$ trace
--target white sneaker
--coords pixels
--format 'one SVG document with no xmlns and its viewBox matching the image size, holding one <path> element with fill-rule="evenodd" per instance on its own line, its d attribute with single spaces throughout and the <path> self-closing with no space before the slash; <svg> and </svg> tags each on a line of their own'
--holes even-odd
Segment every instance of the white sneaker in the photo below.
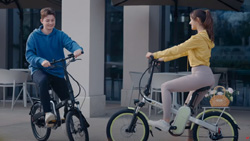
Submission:
<svg viewBox="0 0 250 141">
<path fill-rule="evenodd" d="M 170 127 L 169 123 L 164 120 L 161 119 L 161 120 L 156 121 L 148 120 L 148 124 L 154 127 L 161 129 L 163 131 L 168 132 L 168 131 Z"/>
<path fill-rule="evenodd" d="M 52 127 L 55 125 L 53 124 L 49 124 L 50 121 L 56 120 L 56 118 L 54 114 L 50 112 L 47 112 L 45 115 L 45 122 L 47 127 Z"/>
</svg>

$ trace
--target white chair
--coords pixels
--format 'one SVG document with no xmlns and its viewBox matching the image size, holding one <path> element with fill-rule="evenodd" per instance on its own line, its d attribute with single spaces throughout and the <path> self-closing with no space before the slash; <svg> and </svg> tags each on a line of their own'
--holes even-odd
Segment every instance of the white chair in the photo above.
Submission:
<svg viewBox="0 0 250 141">
<path fill-rule="evenodd" d="M 26 82 L 27 86 L 29 86 L 29 85 L 34 87 L 35 89 L 36 98 L 38 98 L 39 97 L 38 92 L 39 94 L 37 84 L 34 82 L 33 81 L 31 77 L 30 71 L 27 79 L 27 84 Z M 27 95 L 30 96 L 31 96 L 28 90 L 28 88 L 27 89 Z M 32 105 L 33 103 L 32 98 L 31 100 Z"/>
<path fill-rule="evenodd" d="M 151 97 L 154 99 L 159 101 L 160 97 L 161 96 L 156 94 L 161 92 L 161 85 L 165 82 L 175 79 L 179 77 L 184 76 L 184 74 L 172 73 L 154 73 L 153 76 L 151 86 Z M 173 106 L 177 104 L 177 99 L 174 99 L 175 95 L 176 95 L 178 94 L 174 93 L 173 102 Z M 149 105 L 149 116 L 151 116 L 151 105 Z"/>
<path fill-rule="evenodd" d="M 32 81 L 31 75 L 31 71 L 28 69 L 16 68 L 14 68 L 9 70 L 18 71 L 19 71 L 28 73 L 27 80 L 26 84 L 25 82 L 23 87 L 23 89 L 24 87 L 23 92 L 27 94 L 25 95 L 23 95 L 24 107 L 28 106 L 27 105 L 27 95 L 29 98 L 31 103 L 33 104 L 33 101 L 31 97 L 30 92 L 28 90 L 28 86 L 33 86 L 35 89 L 36 99 L 38 96 L 38 88 L 35 82 Z M 19 95 L 20 97 L 21 92 Z"/>
<path fill-rule="evenodd" d="M 22 93 L 24 85 L 26 82 L 28 75 L 28 73 L 16 71 L 4 69 L 0 69 L 0 87 L 3 87 L 3 106 L 5 106 L 5 99 L 6 95 L 5 90 L 6 87 L 11 87 L 13 88 L 12 97 L 12 104 L 11 109 L 13 109 L 15 101 L 15 89 L 16 87 L 20 87 L 21 86 L 22 88 L 19 93 L 18 95 L 20 95 Z"/>
<path fill-rule="evenodd" d="M 139 84 L 141 77 L 143 73 L 141 72 L 135 72 L 131 71 L 129 72 L 132 83 L 130 93 L 128 97 L 129 97 L 129 100 L 128 105 L 130 106 L 132 99 L 133 95 L 133 91 L 135 90 L 139 90 Z M 141 81 L 141 84 L 140 85 L 142 90 L 145 89 L 146 85 L 147 85 L 149 77 L 149 73 L 146 72 L 144 76 Z"/>
<path fill-rule="evenodd" d="M 213 86 L 210 88 L 212 89 L 218 85 L 220 77 L 221 77 L 221 74 L 214 74 L 215 82 Z"/>
</svg>

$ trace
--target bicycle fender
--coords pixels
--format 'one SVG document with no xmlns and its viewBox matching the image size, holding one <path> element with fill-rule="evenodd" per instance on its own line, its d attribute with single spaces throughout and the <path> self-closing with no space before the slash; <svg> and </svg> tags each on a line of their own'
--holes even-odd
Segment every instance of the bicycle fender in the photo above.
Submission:
<svg viewBox="0 0 250 141">
<path fill-rule="evenodd" d="M 222 112 L 222 110 L 220 109 L 208 109 L 210 110 L 206 110 L 205 113 L 206 114 L 207 113 L 216 111 L 217 112 Z M 224 111 L 224 115 L 225 114 L 231 118 L 236 125 L 237 125 L 237 122 L 235 120 L 228 112 Z M 196 117 L 198 120 L 201 116 L 202 118 L 202 116 L 204 112 L 199 113 Z M 192 123 L 190 130 L 192 130 L 194 125 L 194 123 Z"/>
</svg>

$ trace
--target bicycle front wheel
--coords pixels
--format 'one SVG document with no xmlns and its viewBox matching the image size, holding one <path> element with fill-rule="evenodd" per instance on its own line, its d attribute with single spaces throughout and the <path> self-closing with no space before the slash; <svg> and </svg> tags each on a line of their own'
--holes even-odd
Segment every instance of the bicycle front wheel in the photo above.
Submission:
<svg viewBox="0 0 250 141">
<path fill-rule="evenodd" d="M 34 115 L 40 114 L 43 113 L 43 109 L 41 103 L 39 102 L 35 103 L 31 108 L 31 113 L 30 111 L 31 119 L 31 125 L 33 134 L 37 140 L 42 141 L 44 141 L 48 139 L 50 135 L 51 131 L 51 128 L 49 128 L 45 127 L 45 123 L 44 116 L 42 116 L 36 119 L 34 119 Z"/>
<path fill-rule="evenodd" d="M 130 109 L 125 109 L 115 113 L 109 120 L 106 129 L 106 134 L 109 141 L 122 141 L 126 140 L 133 141 L 145 141 L 148 139 L 149 133 L 149 126 L 147 121 L 145 117 L 140 113 L 139 112 L 135 119 L 134 117 L 134 121 L 132 121 L 133 119 L 134 114 L 134 110 Z M 131 123 L 132 128 L 130 132 L 128 129 L 128 128 L 130 125 Z"/>
<path fill-rule="evenodd" d="M 84 123 L 81 123 L 80 117 L 81 115 L 76 111 L 69 111 L 66 117 L 66 129 L 68 137 L 70 141 L 88 141 L 89 139 L 88 131 L 87 128 Z"/>
<path fill-rule="evenodd" d="M 208 112 L 210 113 L 206 113 L 203 120 L 211 124 L 218 126 L 220 133 L 215 133 L 204 127 L 196 124 L 193 129 L 193 135 L 194 141 L 201 141 L 214 140 L 233 141 L 237 141 L 238 139 L 238 127 L 234 122 L 229 116 L 225 114 L 221 114 L 221 112 Z M 221 115 L 221 117 L 219 116 Z"/>
</svg>

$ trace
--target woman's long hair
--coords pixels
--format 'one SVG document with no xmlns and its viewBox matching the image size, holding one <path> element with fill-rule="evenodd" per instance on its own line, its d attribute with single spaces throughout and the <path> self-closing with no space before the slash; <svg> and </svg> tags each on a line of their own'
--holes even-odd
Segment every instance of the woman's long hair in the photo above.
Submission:
<svg viewBox="0 0 250 141">
<path fill-rule="evenodd" d="M 190 13 L 190 17 L 195 20 L 198 18 L 201 20 L 203 26 L 206 30 L 211 41 L 214 41 L 214 37 L 213 24 L 213 20 L 211 14 L 209 10 L 205 10 L 198 9 L 194 10 L 194 11 Z"/>
</svg>

